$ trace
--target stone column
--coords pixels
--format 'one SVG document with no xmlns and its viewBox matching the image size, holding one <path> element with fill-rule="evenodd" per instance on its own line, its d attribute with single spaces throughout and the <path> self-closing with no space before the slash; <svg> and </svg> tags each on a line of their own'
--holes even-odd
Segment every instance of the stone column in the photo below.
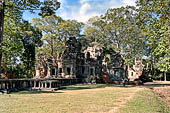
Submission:
<svg viewBox="0 0 170 113">
<path fill-rule="evenodd" d="M 48 68 L 47 76 L 51 76 L 50 70 L 51 71 L 49 67 Z"/>
<path fill-rule="evenodd" d="M 1 83 L 2 87 L 1 85 L 2 89 L 5 89 L 5 84 L 6 83 L 2 82 Z"/>
<path fill-rule="evenodd" d="M 36 69 L 36 76 L 39 77 L 40 75 L 40 70 Z"/>
<path fill-rule="evenodd" d="M 59 85 L 59 83 L 57 79 L 56 82 L 57 88 Z"/>
<path fill-rule="evenodd" d="M 16 88 L 16 80 L 13 85 L 14 88 Z"/>
<path fill-rule="evenodd" d="M 49 84 L 49 88 L 51 88 L 52 84 L 50 80 Z"/>
<path fill-rule="evenodd" d="M 34 88 L 36 88 L 36 81 L 34 81 Z"/>
<path fill-rule="evenodd" d="M 0 89 L 2 89 L 2 82 L 0 82 Z"/>
<path fill-rule="evenodd" d="M 41 88 L 44 88 L 44 84 L 41 80 Z"/>
<path fill-rule="evenodd" d="M 55 68 L 55 74 L 57 77 L 58 73 L 58 68 Z"/>
<path fill-rule="evenodd" d="M 7 81 L 5 84 L 5 88 L 8 89 L 9 89 L 9 85 Z"/>
<path fill-rule="evenodd" d="M 39 80 L 38 83 L 39 81 L 38 88 L 41 88 L 41 84 Z"/>
<path fill-rule="evenodd" d="M 71 65 L 70 68 L 70 73 L 72 76 L 73 72 L 73 65 Z"/>
<path fill-rule="evenodd" d="M 14 81 L 11 81 L 11 88 L 14 88 Z"/>
<path fill-rule="evenodd" d="M 47 88 L 47 81 L 45 81 L 45 88 Z"/>
<path fill-rule="evenodd" d="M 32 81 L 28 81 L 30 82 L 30 86 L 32 89 L 33 85 L 32 87 Z"/>
</svg>

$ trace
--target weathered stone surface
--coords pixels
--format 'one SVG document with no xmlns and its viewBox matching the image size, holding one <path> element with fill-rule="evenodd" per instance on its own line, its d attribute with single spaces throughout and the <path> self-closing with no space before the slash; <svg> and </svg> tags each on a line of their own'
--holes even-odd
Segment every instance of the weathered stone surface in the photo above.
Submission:
<svg viewBox="0 0 170 113">
<path fill-rule="evenodd" d="M 41 75 L 41 77 L 52 78 L 89 78 L 89 80 L 92 78 L 97 78 L 101 75 L 102 71 L 106 72 L 112 70 L 116 67 L 122 68 L 124 65 L 124 61 L 120 54 L 119 54 L 114 51 L 113 50 L 113 54 L 111 56 L 111 61 L 112 63 L 108 65 L 106 60 L 106 56 L 104 56 L 103 48 L 99 46 L 96 45 L 88 48 L 84 50 L 82 50 L 82 44 L 74 37 L 70 37 L 68 41 L 65 44 L 65 48 L 64 52 L 59 54 L 57 59 L 54 59 L 52 60 L 45 57 L 43 58 L 42 56 L 42 62 L 46 62 L 46 64 L 40 64 L 39 69 L 35 72 L 40 73 L 35 75 Z M 56 61 L 56 65 L 52 62 Z M 47 69 L 42 69 L 45 67 Z"/>
<path fill-rule="evenodd" d="M 128 77 L 130 80 L 131 81 L 135 81 L 133 80 L 139 79 L 143 72 L 144 64 L 143 66 L 142 61 L 135 61 L 135 65 L 133 65 L 133 68 L 129 68 L 128 71 Z"/>
</svg>

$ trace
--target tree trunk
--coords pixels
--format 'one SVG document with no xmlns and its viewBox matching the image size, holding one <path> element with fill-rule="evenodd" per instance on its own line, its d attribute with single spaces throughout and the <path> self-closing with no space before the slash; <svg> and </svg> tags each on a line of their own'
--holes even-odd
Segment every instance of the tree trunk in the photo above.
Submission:
<svg viewBox="0 0 170 113">
<path fill-rule="evenodd" d="M 52 36 L 51 39 L 51 56 L 54 57 L 54 40 Z"/>
<path fill-rule="evenodd" d="M 5 1 L 2 1 L 2 8 L 0 8 L 0 49 L 2 45 L 1 45 L 3 40 L 3 36 L 4 24 L 4 7 Z M 1 72 L 1 68 L 2 56 L 2 51 L 0 51 L 0 70 Z"/>
<path fill-rule="evenodd" d="M 168 81 L 166 79 L 166 72 L 164 72 L 164 81 Z"/>
</svg>

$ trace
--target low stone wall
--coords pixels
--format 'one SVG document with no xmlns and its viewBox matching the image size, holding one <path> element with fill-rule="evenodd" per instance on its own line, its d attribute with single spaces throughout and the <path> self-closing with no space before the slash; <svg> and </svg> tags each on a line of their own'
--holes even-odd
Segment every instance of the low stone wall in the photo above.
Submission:
<svg viewBox="0 0 170 113">
<path fill-rule="evenodd" d="M 80 80 L 76 78 L 58 78 L 56 79 L 0 79 L 0 91 L 3 92 L 1 91 L 6 91 L 7 94 L 9 90 L 10 91 L 21 90 L 26 89 L 37 89 L 42 90 L 40 89 L 54 90 L 62 86 L 68 85 L 75 84 L 80 82 Z"/>
</svg>

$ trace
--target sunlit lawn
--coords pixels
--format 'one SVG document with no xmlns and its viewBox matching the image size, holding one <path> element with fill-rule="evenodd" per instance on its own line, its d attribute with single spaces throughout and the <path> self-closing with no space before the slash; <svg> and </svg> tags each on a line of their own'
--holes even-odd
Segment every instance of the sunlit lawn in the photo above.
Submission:
<svg viewBox="0 0 170 113">
<path fill-rule="evenodd" d="M 25 113 L 23 112 L 30 113 L 73 113 L 78 112 L 76 113 L 87 112 L 105 112 L 109 111 L 115 107 L 119 106 L 120 103 L 135 92 L 138 87 L 126 87 L 126 88 L 109 85 L 97 84 L 99 85 L 79 85 L 69 86 L 69 88 L 65 90 L 59 90 L 55 92 L 57 93 L 47 92 L 32 92 L 24 91 L 16 93 L 0 95 L 0 113 Z M 122 108 L 121 112 L 125 111 L 130 108 Z M 131 103 L 130 101 L 130 105 L 132 105 L 137 104 L 132 101 Z M 143 99 L 143 97 L 140 97 L 140 95 L 136 97 L 139 99 Z M 159 106 L 156 103 L 155 106 Z M 126 113 L 131 113 L 131 111 L 130 111 Z M 133 99 L 131 100 L 135 100 L 137 98 Z"/>
<path fill-rule="evenodd" d="M 159 98 L 155 96 L 151 89 L 144 89 L 144 90 L 137 92 L 135 97 L 126 103 L 127 104 L 116 113 L 170 113 L 170 109 L 166 104 L 161 101 L 160 100 Z"/>
</svg>

